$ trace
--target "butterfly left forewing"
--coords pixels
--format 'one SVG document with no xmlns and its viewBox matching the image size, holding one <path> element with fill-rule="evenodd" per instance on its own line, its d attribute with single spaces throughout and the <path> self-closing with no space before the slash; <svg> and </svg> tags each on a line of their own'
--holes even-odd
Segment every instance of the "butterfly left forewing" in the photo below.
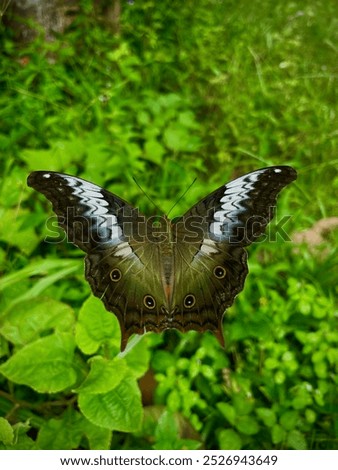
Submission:
<svg viewBox="0 0 338 470">
<path fill-rule="evenodd" d="M 122 337 L 120 349 L 124 349 L 131 333 L 144 333 L 145 329 L 158 331 L 161 323 L 160 301 L 162 286 L 153 266 L 159 263 L 158 249 L 152 250 L 146 238 L 147 221 L 139 212 L 124 200 L 96 185 L 77 177 L 49 171 L 32 172 L 28 179 L 28 185 L 45 195 L 52 204 L 60 225 L 65 231 L 70 241 L 86 252 L 85 263 L 85 274 L 94 294 L 103 301 L 107 309 L 116 315 L 120 324 Z M 155 307 L 148 308 L 151 296 L 155 301 Z"/>
<path fill-rule="evenodd" d="M 77 177 L 55 172 L 43 171 L 37 171 L 30 174 L 27 181 L 28 185 L 43 194 L 52 204 L 54 211 L 57 215 L 59 224 L 66 232 L 69 240 L 87 253 L 94 249 L 105 249 L 120 245 L 128 240 L 128 234 L 121 227 L 128 227 L 128 222 L 132 223 L 139 218 L 142 217 L 135 208 L 122 199 L 99 186 Z"/>
</svg>

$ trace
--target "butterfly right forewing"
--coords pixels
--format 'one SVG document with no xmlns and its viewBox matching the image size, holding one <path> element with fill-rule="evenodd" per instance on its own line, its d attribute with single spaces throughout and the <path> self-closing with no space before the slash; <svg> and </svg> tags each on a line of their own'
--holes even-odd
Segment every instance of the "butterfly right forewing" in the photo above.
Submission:
<svg viewBox="0 0 338 470">
<path fill-rule="evenodd" d="M 262 234 L 273 215 L 277 197 L 281 189 L 296 178 L 296 173 L 291 167 L 281 166 L 261 169 L 243 176 L 219 188 L 190 209 L 178 224 L 177 235 L 177 246 L 175 302 L 181 305 L 183 329 L 197 329 L 201 332 L 208 328 L 214 332 L 222 344 L 223 342 L 222 327 L 222 318 L 225 310 L 232 304 L 235 297 L 244 287 L 244 282 L 248 272 L 246 247 Z M 195 300 L 195 304 L 187 309 L 184 305 L 184 300 L 189 293 Z"/>
</svg>

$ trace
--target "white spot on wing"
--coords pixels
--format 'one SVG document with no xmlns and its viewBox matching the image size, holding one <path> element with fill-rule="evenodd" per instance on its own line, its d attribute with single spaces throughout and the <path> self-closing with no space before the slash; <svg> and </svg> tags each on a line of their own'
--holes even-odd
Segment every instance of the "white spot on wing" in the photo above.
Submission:
<svg viewBox="0 0 338 470">
<path fill-rule="evenodd" d="M 72 189 L 73 195 L 79 199 L 83 211 L 82 215 L 90 220 L 91 226 L 91 230 L 99 230 L 101 234 L 105 234 L 106 242 L 109 242 L 109 238 L 112 244 L 117 244 L 121 239 L 122 235 L 122 229 L 118 223 L 117 217 L 109 211 L 109 203 L 105 198 L 101 191 L 100 187 L 92 183 L 73 177 L 65 177 L 66 182 Z M 121 256 L 127 255 L 127 250 L 125 249 Z"/>
<path fill-rule="evenodd" d="M 274 169 L 274 172 L 277 173 L 281 173 L 282 170 L 280 169 Z"/>
<path fill-rule="evenodd" d="M 218 250 L 214 241 L 209 239 L 204 239 L 202 244 L 200 248 L 200 251 L 208 255 L 216 253 L 218 253 Z"/>
<path fill-rule="evenodd" d="M 123 257 L 127 257 L 134 253 L 133 252 L 133 251 L 129 244 L 126 242 L 124 242 L 119 245 L 118 246 L 116 251 L 114 254 L 114 256 Z"/>
<path fill-rule="evenodd" d="M 113 224 L 111 227 L 111 239 L 114 240 L 120 239 L 122 235 L 122 231 L 121 227 L 117 224 Z"/>
<path fill-rule="evenodd" d="M 47 179 L 51 177 L 52 176 L 48 173 L 47 173 L 43 175 L 44 176 L 42 177 Z"/>
<path fill-rule="evenodd" d="M 218 223 L 212 222 L 210 225 L 209 229 L 212 234 L 217 237 L 221 237 L 223 234 L 222 229 L 223 223 L 221 222 L 216 222 Z"/>
<path fill-rule="evenodd" d="M 224 194 L 220 200 L 221 204 L 220 210 L 216 211 L 214 215 L 214 220 L 209 227 L 210 233 L 217 238 L 228 238 L 237 225 L 238 217 L 245 209 L 245 203 L 249 198 L 249 193 L 255 189 L 255 184 L 258 180 L 262 172 L 261 171 L 257 171 L 239 178 L 225 185 L 224 190 Z"/>
</svg>

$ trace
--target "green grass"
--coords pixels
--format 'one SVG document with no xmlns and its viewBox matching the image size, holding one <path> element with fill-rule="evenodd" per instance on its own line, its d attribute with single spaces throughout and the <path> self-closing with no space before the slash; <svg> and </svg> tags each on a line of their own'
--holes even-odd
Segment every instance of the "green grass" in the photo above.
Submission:
<svg viewBox="0 0 338 470">
<path fill-rule="evenodd" d="M 119 356 L 119 329 L 115 318 L 90 296 L 82 271 L 80 251 L 65 243 L 47 244 L 45 222 L 51 212 L 50 205 L 25 185 L 28 173 L 37 169 L 55 170 L 81 176 L 107 188 L 150 214 L 157 211 L 134 182 L 133 176 L 165 213 L 197 176 L 197 181 L 169 216 L 180 215 L 201 197 L 237 175 L 271 164 L 290 164 L 298 170 L 298 180 L 283 192 L 278 202 L 278 216 L 293 215 L 286 227 L 289 234 L 311 228 L 317 221 L 335 215 L 337 182 L 336 79 L 337 47 L 336 2 L 304 1 L 207 1 L 122 3 L 121 36 L 114 36 L 91 11 L 91 2 L 87 0 L 69 31 L 49 44 L 41 37 L 26 46 L 15 44 L 10 30 L 0 26 L 1 55 L 0 60 L 0 357 L 0 448 L 122 448 L 321 449 L 337 449 L 336 429 L 337 344 L 336 311 L 337 257 L 334 231 L 328 235 L 322 247 L 267 241 L 249 248 L 250 272 L 245 289 L 223 318 L 227 347 L 225 353 L 210 334 L 168 332 L 144 337 L 124 355 Z M 138 381 L 149 367 L 157 382 L 151 406 L 142 406 Z M 59 358 L 58 367 L 50 371 L 49 357 Z M 100 382 L 99 377 L 111 377 L 111 370 L 118 371 L 116 379 Z"/>
</svg>

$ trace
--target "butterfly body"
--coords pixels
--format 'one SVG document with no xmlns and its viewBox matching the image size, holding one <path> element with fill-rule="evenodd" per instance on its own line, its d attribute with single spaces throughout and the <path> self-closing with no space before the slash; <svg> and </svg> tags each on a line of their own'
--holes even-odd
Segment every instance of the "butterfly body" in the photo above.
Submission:
<svg viewBox="0 0 338 470">
<path fill-rule="evenodd" d="M 284 186 L 296 178 L 296 172 L 290 167 L 270 167 L 250 173 L 219 188 L 194 206 L 180 219 L 174 223 L 166 217 L 147 218 L 125 201 L 100 187 L 79 178 L 58 173 L 43 171 L 33 172 L 28 179 L 28 184 L 46 196 L 51 202 L 58 217 L 59 225 L 64 228 L 70 240 L 86 252 L 85 265 L 85 274 L 94 294 L 103 300 L 107 310 L 112 311 L 118 318 L 122 332 L 121 349 L 125 348 L 129 337 L 134 333 L 142 334 L 146 331 L 160 332 L 169 328 L 175 328 L 181 331 L 196 330 L 200 331 L 211 330 L 223 345 L 222 319 L 225 311 L 232 303 L 235 297 L 243 288 L 245 279 L 248 272 L 246 246 L 263 233 L 266 226 L 272 217 L 277 195 Z"/>
</svg>

